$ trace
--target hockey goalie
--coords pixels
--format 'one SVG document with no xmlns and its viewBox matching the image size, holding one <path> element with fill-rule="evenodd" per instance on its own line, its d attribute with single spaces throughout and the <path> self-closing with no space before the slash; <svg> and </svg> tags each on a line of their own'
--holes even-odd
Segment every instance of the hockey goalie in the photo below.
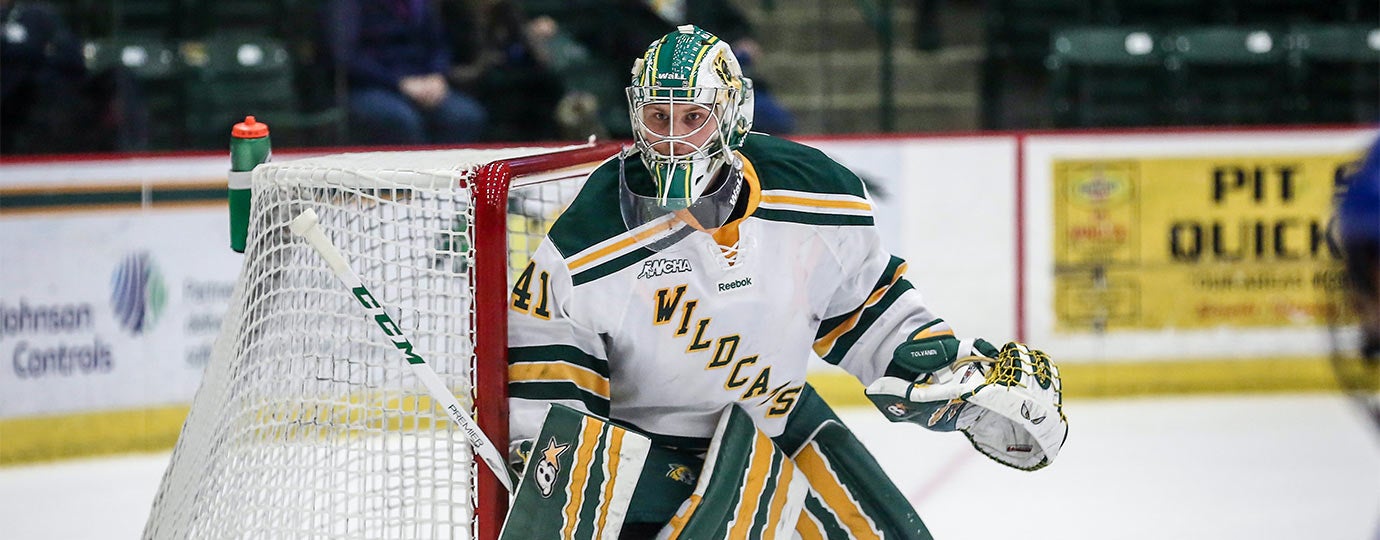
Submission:
<svg viewBox="0 0 1380 540">
<path fill-rule="evenodd" d="M 846 369 L 867 386 L 867 395 L 890 420 L 966 434 L 978 451 L 1001 463 L 1023 470 L 1041 469 L 1055 459 L 1067 435 L 1058 370 L 1045 354 L 1014 342 L 998 348 L 981 339 L 962 339 L 924 304 L 905 276 L 906 263 L 882 249 L 868 196 L 858 176 L 808 146 L 752 132 L 753 89 L 727 44 L 700 28 L 685 25 L 654 42 L 634 64 L 627 93 L 635 144 L 594 171 L 568 210 L 557 221 L 511 290 L 509 384 L 513 459 L 523 476 L 503 532 L 504 538 L 929 538 L 925 525 L 864 447 L 806 382 L 807 363 L 813 356 Z"/>
</svg>

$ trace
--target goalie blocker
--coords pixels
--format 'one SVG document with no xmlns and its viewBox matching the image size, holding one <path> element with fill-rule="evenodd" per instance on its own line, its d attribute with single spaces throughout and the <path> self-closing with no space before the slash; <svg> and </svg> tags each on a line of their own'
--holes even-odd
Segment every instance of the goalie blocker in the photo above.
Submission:
<svg viewBox="0 0 1380 540">
<path fill-rule="evenodd" d="M 922 521 L 863 446 L 812 390 L 807 389 L 784 434 L 772 440 L 755 427 L 750 417 L 736 406 L 724 410 L 707 453 L 702 456 L 655 445 L 642 435 L 560 405 L 553 405 L 527 458 L 513 506 L 503 530 L 503 539 L 560 538 L 650 538 L 669 539 L 802 537 L 807 538 L 931 538 Z"/>
</svg>

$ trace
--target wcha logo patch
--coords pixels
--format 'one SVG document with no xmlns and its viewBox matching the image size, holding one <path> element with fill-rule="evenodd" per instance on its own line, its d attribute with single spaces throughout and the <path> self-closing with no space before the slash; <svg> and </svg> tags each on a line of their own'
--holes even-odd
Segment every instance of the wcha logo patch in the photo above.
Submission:
<svg viewBox="0 0 1380 540">
<path fill-rule="evenodd" d="M 557 445 L 554 436 L 548 442 L 547 447 L 541 451 L 541 455 L 536 465 L 535 478 L 540 494 L 545 498 L 549 498 L 553 492 L 556 480 L 560 472 L 560 467 L 558 459 L 569 448 L 569 444 Z"/>
<path fill-rule="evenodd" d="M 164 279 L 148 252 L 142 251 L 128 254 L 116 268 L 112 276 L 111 304 L 117 321 L 122 327 L 137 336 L 152 328 L 165 308 L 167 301 L 167 292 Z"/>
<path fill-rule="evenodd" d="M 668 274 L 691 272 L 693 269 L 688 259 L 657 259 L 644 262 L 641 272 L 638 274 L 637 279 L 646 279 Z"/>
</svg>

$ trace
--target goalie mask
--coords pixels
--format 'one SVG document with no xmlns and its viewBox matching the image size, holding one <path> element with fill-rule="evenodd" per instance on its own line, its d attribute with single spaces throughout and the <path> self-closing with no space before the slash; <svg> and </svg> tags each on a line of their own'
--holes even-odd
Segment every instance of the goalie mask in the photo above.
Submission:
<svg viewBox="0 0 1380 540">
<path fill-rule="evenodd" d="M 751 81 L 745 77 L 728 43 L 697 27 L 686 24 L 653 43 L 633 67 L 631 85 L 626 89 L 636 150 L 652 181 L 644 188 L 621 182 L 624 220 L 631 230 L 664 214 L 689 209 L 703 228 L 714 228 L 723 224 L 737 198 L 717 195 L 737 193 L 741 164 L 733 152 L 741 146 L 752 124 L 753 99 Z"/>
</svg>

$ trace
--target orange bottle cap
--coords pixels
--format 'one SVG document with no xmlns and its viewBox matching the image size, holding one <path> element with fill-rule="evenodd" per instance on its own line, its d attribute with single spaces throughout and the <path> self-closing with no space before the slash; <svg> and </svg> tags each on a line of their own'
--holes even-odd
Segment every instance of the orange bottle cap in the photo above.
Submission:
<svg viewBox="0 0 1380 540">
<path fill-rule="evenodd" d="M 259 138 L 269 136 L 269 128 L 266 124 L 256 121 L 255 116 L 246 116 L 244 121 L 235 125 L 232 130 L 232 137 L 239 138 Z"/>
</svg>

